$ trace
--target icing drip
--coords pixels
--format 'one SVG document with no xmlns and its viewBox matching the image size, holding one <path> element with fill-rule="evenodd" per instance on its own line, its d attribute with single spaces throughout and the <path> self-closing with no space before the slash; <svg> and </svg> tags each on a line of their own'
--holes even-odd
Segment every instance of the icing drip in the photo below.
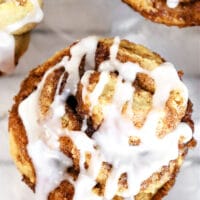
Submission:
<svg viewBox="0 0 200 200">
<path fill-rule="evenodd" d="M 12 72 L 14 64 L 14 54 L 15 44 L 14 37 L 11 35 L 0 31 L 0 71 L 7 72 Z"/>
<path fill-rule="evenodd" d="M 0 71 L 4 72 L 5 73 L 10 73 L 14 70 L 15 66 L 15 58 L 14 60 L 15 52 L 15 39 L 13 35 L 12 34 L 16 31 L 22 28 L 28 24 L 33 23 L 39 23 L 43 18 L 43 13 L 38 2 L 38 0 L 30 0 L 33 5 L 33 10 L 29 13 L 22 19 L 21 20 L 2 28 L 0 31 Z M 5 39 L 6 37 L 7 41 Z"/>
<path fill-rule="evenodd" d="M 72 162 L 69 158 L 65 157 L 59 150 L 59 143 L 58 141 L 59 135 L 62 135 L 63 131 L 59 122 L 59 118 L 64 112 L 64 99 L 67 95 L 67 90 L 60 99 L 56 99 L 52 105 L 52 118 L 46 123 L 42 122 L 39 117 L 39 106 L 38 99 L 43 85 L 46 78 L 48 74 L 46 74 L 40 85 L 38 85 L 36 92 L 33 92 L 19 107 L 19 112 L 21 117 L 23 115 L 22 119 L 28 119 L 23 121 L 24 125 L 26 129 L 27 133 L 36 133 L 34 134 L 28 134 L 29 143 L 27 147 L 28 152 L 36 169 L 37 180 L 36 191 L 37 199 L 42 200 L 47 199 L 48 194 L 59 185 L 59 184 L 65 177 L 65 171 L 67 167 L 71 166 Z M 53 68 L 49 70 L 49 73 L 53 72 L 53 70 L 67 63 L 68 59 L 67 57 L 64 57 L 62 61 L 57 65 Z M 55 106 L 58 107 L 59 111 L 54 109 Z M 26 109 L 28 107 L 30 109 L 28 113 Z M 33 123 L 30 127 L 30 120 Z M 58 92 L 55 93 L 58 95 Z"/>
<path fill-rule="evenodd" d="M 117 186 L 118 180 L 121 174 L 126 172 L 128 179 L 128 189 L 121 195 L 125 198 L 132 197 L 138 193 L 140 189 L 141 183 L 148 178 L 155 172 L 159 171 L 161 166 L 167 166 L 169 163 L 169 161 L 177 158 L 178 152 L 177 144 L 180 137 L 183 133 L 183 128 L 187 133 L 185 136 L 185 141 L 191 140 L 191 132 L 190 128 L 186 125 L 181 123 L 174 132 L 166 136 L 162 140 L 157 138 L 155 134 L 155 130 L 157 123 L 151 123 L 153 122 L 157 122 L 158 117 L 157 114 L 152 111 L 148 116 L 148 118 L 143 128 L 139 130 L 133 126 L 131 122 L 126 120 L 122 118 L 117 108 L 113 106 L 109 106 L 109 109 L 106 109 L 104 122 L 99 130 L 94 134 L 94 138 L 100 148 L 105 160 L 113 165 L 112 173 L 107 182 L 106 183 L 106 190 L 105 195 L 106 199 L 112 199 L 117 192 Z M 127 138 L 132 135 L 137 136 L 141 139 L 142 143 L 139 147 L 129 146 Z"/>
<path fill-rule="evenodd" d="M 184 143 L 189 141 L 192 137 L 192 131 L 186 123 L 181 123 L 170 133 L 161 139 L 156 136 L 156 129 L 160 118 L 161 118 L 165 108 L 165 104 L 169 97 L 171 91 L 175 90 L 179 91 L 184 100 L 183 104 L 186 106 L 188 98 L 188 93 L 186 87 L 180 80 L 172 64 L 165 63 L 151 71 L 145 70 L 138 65 L 130 62 L 122 63 L 116 59 L 120 41 L 119 38 L 115 38 L 114 42 L 110 50 L 110 59 L 101 63 L 98 69 L 100 73 L 98 82 L 92 92 L 88 91 L 89 78 L 94 71 L 95 63 L 95 54 L 98 42 L 98 38 L 94 37 L 88 37 L 75 44 L 70 50 L 70 58 L 64 57 L 62 61 L 47 71 L 35 91 L 24 100 L 19 106 L 19 113 L 25 128 L 29 142 L 27 148 L 34 165 L 37 179 L 36 186 L 37 199 L 42 200 L 47 199 L 50 192 L 58 186 L 60 182 L 67 179 L 75 188 L 74 200 L 87 199 L 92 200 L 97 199 L 101 200 L 108 199 L 112 199 L 115 195 L 119 195 L 128 200 L 133 198 L 139 191 L 142 183 L 154 173 L 160 171 L 162 166 L 168 166 L 169 162 L 177 158 L 179 154 L 179 142 L 180 138 L 184 138 Z M 90 139 L 84 131 L 87 129 L 86 119 L 84 119 L 81 131 L 71 131 L 61 127 L 61 118 L 65 112 L 65 102 L 68 96 L 77 92 L 77 85 L 79 82 L 83 85 L 82 92 L 82 98 L 84 102 L 87 96 L 90 102 L 90 115 L 94 107 L 99 104 L 99 98 L 109 80 L 111 71 L 119 71 L 116 82 L 115 89 L 111 102 L 102 107 L 104 119 L 98 130 L 96 130 Z M 127 101 L 129 109 L 133 101 L 133 96 L 135 89 L 132 85 L 138 72 L 144 73 L 154 79 L 156 88 L 153 98 L 153 105 L 142 128 L 136 128 L 130 119 L 121 114 L 122 107 Z M 54 100 L 50 108 L 50 113 L 48 117 L 43 120 L 40 119 L 39 110 L 39 97 L 47 76 L 60 67 L 64 67 L 66 72 L 69 74 L 65 88 L 61 95 L 58 93 L 62 78 L 61 76 L 58 84 Z M 60 136 L 68 136 L 79 151 L 80 155 L 79 165 L 80 171 L 77 180 L 73 180 L 66 172 L 67 167 L 72 166 L 72 160 L 60 152 L 58 140 Z M 109 163 L 112 167 L 105 186 L 104 196 L 99 196 L 92 191 L 97 183 L 96 179 L 104 162 Z M 127 173 L 127 180 L 128 188 L 120 193 L 118 190 L 118 180 L 123 173 Z M 84 75 L 79 79 L 79 66 L 84 55 L 86 66 Z M 129 145 L 129 137 L 138 137 L 141 141 L 140 145 L 135 146 Z M 91 156 L 90 163 L 87 169 L 85 167 L 86 160 L 85 155 L 89 152 Z"/>
<path fill-rule="evenodd" d="M 87 62 L 94 66 L 94 61 L 95 50 L 98 42 L 96 37 L 91 37 L 86 39 L 79 43 L 71 49 L 71 59 L 64 57 L 62 61 L 48 71 L 41 82 L 38 86 L 36 91 L 31 94 L 19 107 L 19 113 L 23 121 L 26 131 L 27 131 L 29 143 L 27 147 L 30 156 L 36 168 L 37 182 L 36 189 L 37 199 L 42 200 L 47 199 L 48 194 L 59 185 L 60 182 L 65 179 L 67 175 L 64 173 L 71 162 L 66 162 L 64 166 L 63 161 L 63 154 L 59 150 L 59 144 L 58 140 L 61 135 L 66 135 L 66 131 L 62 129 L 60 122 L 60 117 L 62 117 L 65 112 L 65 101 L 68 95 L 75 92 L 76 85 L 79 81 L 79 75 L 78 67 L 80 63 L 83 56 L 87 54 Z M 70 74 L 67 81 L 72 80 L 74 84 L 69 85 L 62 94 L 63 95 L 58 95 L 58 89 L 56 92 L 56 97 L 54 101 L 51 106 L 52 113 L 52 117 L 44 123 L 45 122 L 40 121 L 39 112 L 39 97 L 43 86 L 47 76 L 55 70 L 63 65 L 66 71 Z M 49 168 L 49 163 L 55 158 L 60 167 L 60 173 L 56 170 L 49 170 L 47 174 L 44 169 Z M 37 157 L 37 152 L 34 150 L 39 148 L 44 150 L 42 155 L 48 158 L 44 160 L 42 157 Z M 81 45 L 86 45 L 86 41 L 93 45 L 87 47 L 84 51 L 80 52 L 79 49 L 83 49 Z M 31 107 L 30 108 L 29 112 L 26 112 L 27 107 Z M 50 181 L 47 185 L 45 179 Z M 30 127 L 29 121 L 33 122 Z M 49 176 L 50 177 L 54 177 L 53 179 L 49 180 Z M 56 176 L 57 172 L 61 175 Z M 40 175 L 43 170 L 44 174 Z M 42 142 L 37 142 L 41 140 Z M 25 117 L 27 120 L 26 122 Z"/>
<path fill-rule="evenodd" d="M 176 8 L 178 6 L 179 2 L 179 0 L 167 0 L 167 4 L 169 8 Z"/>
</svg>

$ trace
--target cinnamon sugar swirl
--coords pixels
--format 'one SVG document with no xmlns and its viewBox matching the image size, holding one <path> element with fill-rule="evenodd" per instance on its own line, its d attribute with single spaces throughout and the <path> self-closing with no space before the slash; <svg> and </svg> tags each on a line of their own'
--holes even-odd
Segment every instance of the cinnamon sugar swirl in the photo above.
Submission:
<svg viewBox="0 0 200 200">
<path fill-rule="evenodd" d="M 173 185 L 177 174 L 188 150 L 194 144 L 193 133 L 193 123 L 191 119 L 192 105 L 188 99 L 188 90 L 181 80 L 179 75 L 172 64 L 164 61 L 159 55 L 142 46 L 117 38 L 113 39 L 93 37 L 89 37 L 79 41 L 59 52 L 43 64 L 31 71 L 29 75 L 23 82 L 10 113 L 9 121 L 10 145 L 12 156 L 25 181 L 35 192 L 37 200 L 49 200 L 112 199 L 116 200 L 129 199 L 141 200 L 160 199 L 165 196 Z"/>
</svg>

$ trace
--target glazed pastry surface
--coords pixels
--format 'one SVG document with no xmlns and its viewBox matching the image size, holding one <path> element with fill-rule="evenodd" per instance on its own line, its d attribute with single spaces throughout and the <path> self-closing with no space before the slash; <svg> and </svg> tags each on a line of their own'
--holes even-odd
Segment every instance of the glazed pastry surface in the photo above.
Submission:
<svg viewBox="0 0 200 200">
<path fill-rule="evenodd" d="M 196 26 L 200 25 L 200 1 L 198 0 L 121 0 L 126 3 L 136 11 L 138 12 L 146 18 L 149 19 L 154 22 L 159 23 L 165 24 L 169 26 L 187 27 L 188 26 Z"/>
<path fill-rule="evenodd" d="M 192 140 L 192 132 L 193 124 L 189 116 L 186 121 L 185 115 L 191 116 L 191 105 L 188 99 L 188 90 L 181 80 L 173 65 L 164 61 L 161 57 L 142 46 L 118 38 L 112 39 L 102 39 L 95 37 L 88 37 L 59 52 L 42 65 L 30 72 L 29 77 L 23 82 L 19 93 L 15 99 L 15 103 L 10 114 L 9 124 L 11 151 L 16 164 L 24 177 L 24 181 L 35 191 L 37 200 L 92 199 L 161 199 L 173 185 L 177 173 L 182 164 L 183 160 Z"/>
</svg>

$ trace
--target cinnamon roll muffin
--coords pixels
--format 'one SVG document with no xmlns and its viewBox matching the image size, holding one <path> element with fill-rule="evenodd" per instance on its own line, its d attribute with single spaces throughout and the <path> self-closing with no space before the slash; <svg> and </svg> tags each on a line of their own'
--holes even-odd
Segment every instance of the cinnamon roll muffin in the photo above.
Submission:
<svg viewBox="0 0 200 200">
<path fill-rule="evenodd" d="M 25 181 L 36 194 L 36 199 L 49 200 L 112 199 L 116 200 L 131 199 L 139 200 L 162 199 L 168 192 L 175 182 L 175 178 L 182 164 L 188 149 L 194 145 L 193 133 L 193 123 L 191 119 L 192 105 L 188 98 L 188 91 L 180 78 L 182 74 L 177 72 L 172 64 L 164 61 L 159 55 L 142 46 L 130 42 L 126 40 L 93 37 L 89 37 L 76 42 L 70 46 L 58 52 L 43 64 L 32 70 L 22 84 L 19 92 L 15 98 L 15 102 L 10 112 L 9 120 L 10 146 L 12 156 Z"/>
<path fill-rule="evenodd" d="M 29 42 L 30 38 L 30 31 L 41 21 L 43 17 L 43 13 L 41 9 L 42 0 L 0 0 L 0 58 L 0 74 L 6 74 L 10 73 L 14 70 L 17 63 L 20 57 L 21 57 L 28 47 Z"/>
<path fill-rule="evenodd" d="M 125 3 L 126 3 L 136 11 L 138 12 L 146 18 L 149 19 L 154 22 L 159 23 L 165 24 L 169 26 L 177 26 L 181 27 L 192 26 L 200 25 L 200 1 L 198 0 L 121 0 Z"/>
</svg>

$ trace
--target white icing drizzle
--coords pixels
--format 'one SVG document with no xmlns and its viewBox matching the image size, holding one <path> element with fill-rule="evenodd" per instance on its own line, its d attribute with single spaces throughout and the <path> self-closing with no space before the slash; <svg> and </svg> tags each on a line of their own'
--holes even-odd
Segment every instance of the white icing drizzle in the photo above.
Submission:
<svg viewBox="0 0 200 200">
<path fill-rule="evenodd" d="M 120 40 L 116 37 L 110 51 L 110 59 L 104 62 L 99 66 L 100 76 L 99 81 L 92 92 L 88 93 L 87 88 L 90 76 L 93 72 L 95 54 L 98 42 L 98 37 L 89 37 L 82 40 L 73 46 L 70 51 L 71 57 L 64 57 L 62 61 L 47 71 L 35 91 L 27 97 L 24 101 L 20 103 L 18 111 L 25 128 L 29 142 L 27 148 L 34 165 L 37 179 L 36 186 L 37 199 L 42 200 L 47 199 L 50 192 L 58 186 L 60 182 L 67 179 L 75 188 L 74 200 L 86 199 L 91 200 L 110 200 L 117 194 L 128 200 L 132 199 L 139 191 L 142 182 L 148 178 L 155 172 L 160 171 L 162 166 L 167 166 L 171 160 L 177 159 L 179 152 L 178 144 L 180 137 L 184 135 L 184 142 L 189 141 L 192 137 L 192 129 L 185 123 L 180 123 L 176 129 L 161 139 L 156 136 L 156 127 L 165 107 L 165 103 L 169 97 L 170 91 L 175 89 L 179 91 L 184 99 L 185 106 L 188 99 L 188 93 L 186 87 L 180 80 L 172 64 L 168 63 L 163 64 L 152 71 L 145 70 L 138 65 L 130 62 L 122 63 L 116 59 Z M 61 128 L 61 118 L 65 112 L 65 100 L 69 94 L 75 94 L 77 90 L 77 83 L 81 81 L 83 87 L 82 94 L 83 102 L 88 95 L 91 104 L 90 111 L 98 104 L 99 98 L 105 86 L 109 79 L 110 72 L 117 70 L 119 73 L 112 102 L 102 108 L 104 119 L 98 130 L 89 138 L 84 131 L 87 126 L 85 118 L 81 131 L 71 131 Z M 131 104 L 134 91 L 132 84 L 138 72 L 146 73 L 155 80 L 156 90 L 153 99 L 153 105 L 151 110 L 147 117 L 143 127 L 139 129 L 134 126 L 130 119 L 121 115 L 121 109 L 125 102 Z M 39 97 L 47 76 L 60 66 L 64 66 L 66 70 L 69 74 L 66 87 L 61 95 L 58 94 L 58 90 L 61 83 L 62 75 L 59 81 L 54 101 L 51 106 L 49 117 L 41 121 L 39 115 Z M 66 168 L 72 165 L 72 161 L 60 152 L 58 140 L 60 136 L 69 136 L 80 153 L 80 173 L 76 181 L 72 180 L 66 173 Z M 96 180 L 103 161 L 112 164 L 112 170 L 106 183 L 104 196 L 98 196 L 92 192 L 92 188 L 96 185 Z M 118 191 L 118 180 L 122 173 L 127 173 L 128 189 L 120 193 Z M 87 70 L 80 81 L 78 69 L 83 55 L 86 55 L 86 62 Z M 136 136 L 140 138 L 141 142 L 140 146 L 130 146 L 127 139 L 131 136 Z M 84 164 L 86 160 L 85 155 L 88 151 L 91 155 L 91 161 L 88 169 L 85 169 Z M 48 163 L 55 163 L 52 165 Z"/>
<path fill-rule="evenodd" d="M 15 40 L 13 35 L 12 34 L 26 25 L 32 23 L 39 23 L 43 18 L 43 13 L 38 2 L 38 0 L 30 0 L 33 6 L 33 10 L 20 20 L 14 23 L 2 28 L 0 31 L 0 71 L 4 72 L 5 73 L 11 73 L 15 68 L 15 57 L 14 59 L 15 53 Z M 6 37 L 7 41 L 5 39 Z"/>
<path fill-rule="evenodd" d="M 47 199 L 47 197 L 50 191 L 51 191 L 56 188 L 55 187 L 59 185 L 62 180 L 66 178 L 65 173 L 65 169 L 68 167 L 72 166 L 72 161 L 62 153 L 57 150 L 52 149 L 45 144 L 40 140 L 38 140 L 38 141 L 28 147 L 29 153 L 31 153 L 31 157 L 37 170 L 37 182 L 38 186 L 36 188 L 36 199 L 41 200 Z M 38 160 L 42 160 L 42 162 L 38 162 Z M 45 162 L 45 167 L 44 165 Z"/>
<path fill-rule="evenodd" d="M 101 151 L 104 156 L 106 161 L 114 166 L 114 168 L 112 172 L 113 176 L 109 177 L 110 181 L 107 181 L 106 187 L 107 189 L 105 195 L 106 199 L 112 199 L 117 191 L 117 181 L 119 177 L 122 173 L 126 172 L 128 177 L 128 189 L 122 196 L 126 198 L 131 197 L 137 194 L 140 189 L 141 183 L 149 177 L 155 172 L 159 171 L 162 166 L 167 166 L 170 160 L 176 159 L 178 155 L 178 149 L 177 147 L 178 141 L 184 130 L 186 134 L 184 133 L 185 141 L 191 140 L 191 130 L 186 124 L 182 123 L 178 126 L 176 130 L 166 136 L 162 139 L 160 139 L 155 135 L 155 131 L 157 123 L 158 117 L 157 113 L 152 111 L 148 116 L 148 118 L 143 128 L 138 130 L 133 125 L 129 120 L 123 119 L 116 107 L 109 106 L 109 107 L 105 112 L 105 121 L 100 128 L 94 135 L 94 139 L 101 148 Z M 138 147 L 130 146 L 128 144 L 128 137 L 133 135 L 137 136 L 141 139 L 142 143 Z"/>
<path fill-rule="evenodd" d="M 131 82 L 124 82 L 122 85 L 122 79 L 120 76 L 117 80 L 117 84 L 115 89 L 115 93 L 113 98 L 113 102 L 115 102 L 119 110 L 121 111 L 122 107 L 123 106 L 125 102 L 131 102 L 132 98 L 133 98 L 134 90 L 136 90 L 132 86 Z"/>
<path fill-rule="evenodd" d="M 167 0 L 167 6 L 170 8 L 176 8 L 178 5 L 179 4 L 179 0 Z"/>
<path fill-rule="evenodd" d="M 130 62 L 123 63 L 123 64 L 121 63 L 116 59 L 119 46 L 120 41 L 118 37 L 117 36 L 114 40 L 114 42 L 110 49 L 110 60 L 108 60 L 102 63 L 101 64 L 99 67 L 99 71 L 113 71 L 117 70 L 122 77 L 127 81 L 131 81 L 130 82 L 134 81 L 137 73 L 140 72 L 144 72 L 148 73 L 148 71 L 146 71 L 139 66 L 138 64 Z"/>
<path fill-rule="evenodd" d="M 15 53 L 14 54 L 15 44 L 14 37 L 11 35 L 0 31 L 0 71 L 6 72 L 8 73 L 12 72 L 13 68 L 14 64 L 15 65 L 14 61 L 14 57 Z"/>
<path fill-rule="evenodd" d="M 70 134 L 70 136 L 74 143 L 78 148 L 79 149 L 81 154 L 80 157 L 80 164 L 79 162 L 81 172 L 78 177 L 78 180 L 74 183 L 75 193 L 73 199 L 75 200 L 79 200 L 83 198 L 90 199 L 103 199 L 92 193 L 91 189 L 96 185 L 96 181 L 95 180 L 98 174 L 101 167 L 102 161 L 103 160 L 102 156 L 100 152 L 95 150 L 94 145 L 95 147 L 96 142 L 88 137 L 84 132 L 80 132 L 76 134 Z M 88 170 L 86 170 L 84 166 L 85 158 L 85 152 L 89 152 L 92 154 L 91 161 L 90 165 Z"/>
<path fill-rule="evenodd" d="M 63 104 L 64 106 L 63 98 L 66 94 L 64 93 L 62 97 L 58 100 L 56 99 L 52 105 L 52 117 L 45 123 L 40 120 L 40 116 L 39 105 L 38 99 L 41 92 L 42 87 L 48 74 L 49 73 L 61 66 L 66 65 L 68 58 L 64 57 L 62 61 L 57 65 L 49 70 L 45 75 L 41 82 L 38 86 L 36 91 L 31 94 L 19 107 L 19 113 L 22 118 L 27 134 L 29 142 L 27 149 L 30 156 L 35 167 L 37 176 L 36 194 L 38 200 L 42 200 L 47 199 L 48 194 L 64 179 L 64 172 L 67 167 L 71 165 L 72 161 L 65 157 L 59 150 L 59 144 L 58 140 L 60 134 L 61 136 L 63 131 L 59 122 L 59 116 L 63 113 L 62 108 L 64 111 Z M 53 107 L 58 105 L 59 112 Z M 27 107 L 29 108 L 29 112 L 27 112 Z"/>
<path fill-rule="evenodd" d="M 99 82 L 98 83 L 91 95 L 88 97 L 90 97 L 91 107 L 90 105 L 90 109 L 91 111 L 94 107 L 94 106 L 98 104 L 98 99 L 101 94 L 102 93 L 105 86 L 109 79 L 109 74 L 107 73 L 102 72 L 100 76 Z M 81 83 L 84 85 L 84 84 L 88 84 L 88 79 L 93 71 L 86 71 L 84 75 L 81 80 Z M 87 94 L 87 90 L 86 92 L 85 88 L 84 86 L 83 94 L 83 99 Z"/>
<path fill-rule="evenodd" d="M 170 90 L 171 92 L 174 88 L 175 85 L 176 87 L 175 89 L 179 90 L 182 96 L 183 96 L 184 104 L 185 105 L 187 104 L 188 96 L 188 91 L 185 85 L 181 82 L 179 77 L 174 67 L 169 63 L 165 63 L 151 72 L 150 75 L 154 80 L 156 85 L 156 89 L 155 93 L 153 97 L 153 103 L 155 108 L 163 108 L 169 96 Z M 163 85 L 165 89 L 163 91 Z M 170 80 L 169 78 L 170 76 Z"/>
<path fill-rule="evenodd" d="M 84 55 L 85 56 L 86 54 L 86 64 L 87 70 L 94 68 L 95 64 L 94 59 L 98 41 L 96 36 L 92 36 L 87 38 L 81 40 L 81 41 L 71 48 L 70 52 L 71 54 L 71 58 L 65 67 L 66 71 L 69 73 L 67 89 L 68 87 L 72 94 L 75 94 L 77 86 L 77 84 L 79 81 L 80 80 L 79 75 L 79 66 Z"/>
</svg>

